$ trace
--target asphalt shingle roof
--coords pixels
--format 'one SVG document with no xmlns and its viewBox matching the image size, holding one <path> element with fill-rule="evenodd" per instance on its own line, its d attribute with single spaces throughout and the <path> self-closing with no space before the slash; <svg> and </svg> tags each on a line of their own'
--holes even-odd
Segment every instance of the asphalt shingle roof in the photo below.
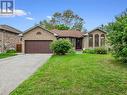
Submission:
<svg viewBox="0 0 127 95">
<path fill-rule="evenodd" d="M 79 38 L 83 37 L 86 32 L 77 31 L 73 30 L 52 30 L 51 32 L 55 34 L 59 37 L 74 37 Z"/>
<path fill-rule="evenodd" d="M 23 32 L 20 31 L 19 30 L 7 25 L 0 25 L 0 29 L 5 30 L 10 32 L 19 34 Z"/>
</svg>

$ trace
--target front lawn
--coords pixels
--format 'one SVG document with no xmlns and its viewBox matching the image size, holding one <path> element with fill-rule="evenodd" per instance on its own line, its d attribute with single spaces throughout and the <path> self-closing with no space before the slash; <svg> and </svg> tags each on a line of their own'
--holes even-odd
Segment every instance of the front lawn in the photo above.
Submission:
<svg viewBox="0 0 127 95">
<path fill-rule="evenodd" d="M 121 64 L 115 61 L 111 56 L 112 55 L 105 55 L 87 54 L 78 54 L 74 55 L 58 56 L 53 56 L 45 65 L 38 69 L 36 73 L 33 74 L 29 79 L 24 82 L 9 95 L 127 95 L 127 65 L 125 64 Z"/>
<path fill-rule="evenodd" d="M 17 54 L 15 53 L 0 53 L 0 59 L 9 57 L 14 56 Z"/>
</svg>

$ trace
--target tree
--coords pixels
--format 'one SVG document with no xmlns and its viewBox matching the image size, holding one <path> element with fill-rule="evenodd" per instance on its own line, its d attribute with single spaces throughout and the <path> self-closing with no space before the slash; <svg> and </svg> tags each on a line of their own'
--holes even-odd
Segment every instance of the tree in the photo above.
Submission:
<svg viewBox="0 0 127 95">
<path fill-rule="evenodd" d="M 52 30 L 50 29 L 55 29 L 55 26 L 48 21 L 46 20 L 42 20 L 44 21 L 40 21 L 39 24 L 41 26 L 45 28 L 45 29 Z"/>
<path fill-rule="evenodd" d="M 55 12 L 52 16 L 51 20 L 45 20 L 40 22 L 42 23 L 38 23 L 41 25 L 46 28 L 51 30 L 52 29 L 57 29 L 57 25 L 58 27 L 59 25 L 63 27 L 66 26 L 64 27 L 69 27 L 67 29 L 79 30 L 83 30 L 84 21 L 81 17 L 76 14 L 71 10 L 65 10 L 65 11 L 61 13 L 62 12 Z"/>
<path fill-rule="evenodd" d="M 67 26 L 63 24 L 59 24 L 61 25 L 56 25 L 55 29 L 62 30 L 67 30 L 71 29 Z"/>
<path fill-rule="evenodd" d="M 115 21 L 108 24 L 107 27 L 109 33 L 108 35 L 108 39 L 113 49 L 113 53 L 115 56 L 117 58 L 125 62 L 127 62 L 127 10 L 123 12 L 120 14 L 121 15 L 115 17 Z"/>
<path fill-rule="evenodd" d="M 100 29 L 106 32 L 110 32 L 111 31 L 110 26 L 111 23 L 108 23 L 108 25 L 103 25 L 103 24 L 98 27 Z"/>
</svg>

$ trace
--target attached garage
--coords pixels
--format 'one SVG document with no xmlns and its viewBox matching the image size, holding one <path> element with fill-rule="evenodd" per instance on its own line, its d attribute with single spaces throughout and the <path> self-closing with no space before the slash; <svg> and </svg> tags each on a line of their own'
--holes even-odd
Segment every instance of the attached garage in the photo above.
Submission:
<svg viewBox="0 0 127 95">
<path fill-rule="evenodd" d="M 52 41 L 50 40 L 26 40 L 25 43 L 25 53 L 52 53 L 52 51 L 50 49 L 50 45 Z"/>
<path fill-rule="evenodd" d="M 34 26 L 36 27 L 33 27 L 29 29 L 25 32 L 24 32 L 23 36 L 23 40 L 22 43 L 23 41 L 22 45 L 23 53 L 52 53 L 52 51 L 50 49 L 50 45 L 53 40 L 56 40 L 56 35 L 55 37 L 54 33 L 52 33 L 49 31 L 39 26 Z"/>
</svg>

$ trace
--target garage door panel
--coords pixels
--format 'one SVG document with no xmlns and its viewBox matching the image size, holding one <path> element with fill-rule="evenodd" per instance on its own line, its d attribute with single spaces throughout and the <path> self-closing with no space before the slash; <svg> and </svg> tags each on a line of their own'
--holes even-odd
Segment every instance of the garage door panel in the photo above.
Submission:
<svg viewBox="0 0 127 95">
<path fill-rule="evenodd" d="M 50 47 L 50 45 L 52 41 L 47 40 L 43 41 L 45 40 L 29 40 L 25 41 L 25 53 L 52 53 L 52 52 L 49 47 Z"/>
</svg>

